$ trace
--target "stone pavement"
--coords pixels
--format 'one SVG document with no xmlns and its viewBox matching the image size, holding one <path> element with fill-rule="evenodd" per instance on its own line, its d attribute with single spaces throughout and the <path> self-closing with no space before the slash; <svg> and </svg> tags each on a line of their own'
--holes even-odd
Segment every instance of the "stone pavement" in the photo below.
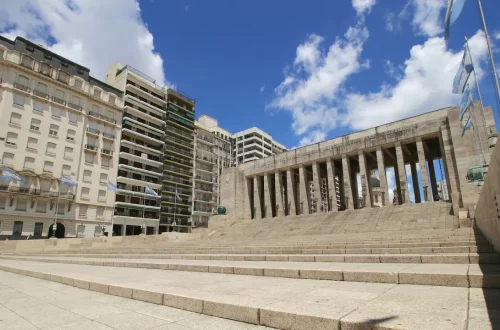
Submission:
<svg viewBox="0 0 500 330">
<path fill-rule="evenodd" d="M 43 329 L 58 330 L 69 329 L 73 330 L 138 329 L 164 330 L 264 330 L 269 328 L 215 317 L 135 300 L 128 299 L 73 287 L 44 280 L 0 271 L 0 329 L 17 330 Z"/>
</svg>

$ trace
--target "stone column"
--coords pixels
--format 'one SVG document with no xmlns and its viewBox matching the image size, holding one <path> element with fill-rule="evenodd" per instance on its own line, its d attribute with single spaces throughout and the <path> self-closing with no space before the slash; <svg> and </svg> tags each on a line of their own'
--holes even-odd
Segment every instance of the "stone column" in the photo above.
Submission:
<svg viewBox="0 0 500 330">
<path fill-rule="evenodd" d="M 417 151 L 422 183 L 423 191 L 423 196 L 421 196 L 421 200 L 424 201 L 428 201 L 432 200 L 431 195 L 431 190 L 429 187 L 429 182 L 427 169 L 426 164 L 425 151 L 423 143 L 425 143 L 424 142 L 421 137 L 418 137 L 416 143 L 417 147 Z"/>
<path fill-rule="evenodd" d="M 244 220 L 248 220 L 252 219 L 252 203 L 254 199 L 252 200 L 251 201 L 252 191 L 252 184 L 253 180 L 254 179 L 245 177 L 244 180 L 245 184 L 244 191 L 245 197 L 244 202 L 247 207 L 244 207 Z"/>
<path fill-rule="evenodd" d="M 253 185 L 254 191 L 254 219 L 261 219 L 262 217 L 262 211 L 261 207 L 262 203 L 261 204 L 260 185 L 261 185 L 259 176 L 254 176 L 254 187 Z"/>
<path fill-rule="evenodd" d="M 420 188 L 418 180 L 418 175 L 416 165 L 416 163 L 412 162 L 411 161 L 410 165 L 412 181 L 413 189 L 414 193 L 415 203 L 421 203 L 422 201 L 422 199 L 420 195 Z"/>
<path fill-rule="evenodd" d="M 312 167 L 313 174 L 314 192 L 314 196 L 310 196 L 312 197 L 310 198 L 315 200 L 316 207 L 314 212 L 317 213 L 321 211 L 322 200 L 321 199 L 321 187 L 320 178 L 319 171 L 320 173 L 319 164 L 313 162 Z"/>
<path fill-rule="evenodd" d="M 383 151 L 381 147 L 377 147 L 376 152 L 379 176 L 380 185 L 380 189 L 382 193 L 383 194 L 382 199 L 383 206 L 389 205 L 393 202 L 389 200 L 389 198 L 388 187 L 386 175 L 386 171 L 384 159 Z"/>
<path fill-rule="evenodd" d="M 272 218 L 273 214 L 273 207 L 271 195 L 271 189 L 272 185 L 271 180 L 271 175 L 269 174 L 265 174 L 264 177 L 264 217 L 267 218 Z"/>
<path fill-rule="evenodd" d="M 451 135 L 446 125 L 442 125 L 440 130 L 441 132 L 440 139 L 441 155 L 442 153 L 443 164 L 445 168 L 448 193 L 451 198 L 453 209 L 454 215 L 458 215 L 459 208 L 461 204 L 461 199 L 459 183 L 457 175 L 456 163 L 455 165 L 454 160 L 454 152 L 451 141 Z"/>
<path fill-rule="evenodd" d="M 293 216 L 297 214 L 296 203 L 296 199 L 294 191 L 295 191 L 295 179 L 293 169 L 287 169 L 287 194 L 288 202 L 287 209 L 289 216 Z"/>
<path fill-rule="evenodd" d="M 281 172 L 277 171 L 275 174 L 275 196 L 276 212 L 275 210 L 276 217 L 281 217 L 285 215 L 284 210 L 285 205 L 284 204 L 284 195 L 283 188 L 284 188 L 283 184 L 283 180 Z"/>
<path fill-rule="evenodd" d="M 396 142 L 395 148 L 396 150 L 397 168 L 398 166 L 399 183 L 403 200 L 403 203 L 400 200 L 400 205 L 401 204 L 405 203 L 405 204 L 410 203 L 406 173 L 402 147 L 400 142 Z"/>
<path fill-rule="evenodd" d="M 366 160 L 363 151 L 359 151 L 358 154 L 358 158 L 360 170 L 360 176 L 362 188 L 362 192 L 361 193 L 364 198 L 364 207 L 370 208 L 372 207 L 371 200 L 371 195 L 370 178 L 368 173 L 366 169 L 367 168 L 366 164 Z"/>
<path fill-rule="evenodd" d="M 342 202 L 340 203 L 345 205 L 347 210 L 354 210 L 354 207 L 353 198 L 350 180 L 350 166 L 347 155 L 345 153 L 342 157 L 343 178 L 344 190 L 344 201 L 340 201 Z"/>
<path fill-rule="evenodd" d="M 432 201 L 434 201 L 434 196 L 438 195 L 437 184 L 435 172 L 434 161 L 434 159 L 429 159 L 428 162 L 429 172 L 430 180 L 430 184 L 431 188 L 430 190 L 432 195 L 429 196 L 429 200 Z"/>
<path fill-rule="evenodd" d="M 337 204 L 337 199 L 335 183 L 335 169 L 334 165 L 333 160 L 329 159 L 327 161 L 327 173 L 328 187 L 329 211 L 337 212 L 338 211 Z"/>
<path fill-rule="evenodd" d="M 309 214 L 309 200 L 307 191 L 308 187 L 308 183 L 306 181 L 307 175 L 306 177 L 306 172 L 305 165 L 304 167 L 303 165 L 299 167 L 299 181 L 300 179 L 299 186 L 300 196 L 299 207 L 303 207 L 300 214 Z"/>
</svg>

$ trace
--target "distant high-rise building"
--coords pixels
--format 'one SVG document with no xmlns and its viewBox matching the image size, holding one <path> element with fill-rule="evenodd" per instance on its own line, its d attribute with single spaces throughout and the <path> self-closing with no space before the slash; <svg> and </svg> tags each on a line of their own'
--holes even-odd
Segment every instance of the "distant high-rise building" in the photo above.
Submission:
<svg viewBox="0 0 500 330">
<path fill-rule="evenodd" d="M 248 129 L 232 134 L 233 144 L 233 161 L 235 165 L 237 165 L 283 152 L 287 150 L 285 146 L 282 145 L 273 139 L 272 136 L 258 128 L 253 127 Z"/>
</svg>

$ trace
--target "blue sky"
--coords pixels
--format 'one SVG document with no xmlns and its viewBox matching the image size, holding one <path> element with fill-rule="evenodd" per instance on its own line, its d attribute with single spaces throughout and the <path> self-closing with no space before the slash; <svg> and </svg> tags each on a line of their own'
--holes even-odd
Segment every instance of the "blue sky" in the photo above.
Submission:
<svg viewBox="0 0 500 330">
<path fill-rule="evenodd" d="M 159 84 L 173 85 L 197 99 L 196 114 L 207 114 L 218 119 L 221 126 L 232 132 L 256 126 L 268 132 L 278 141 L 290 148 L 319 141 L 459 103 L 462 96 L 451 94 L 452 82 L 462 57 L 464 37 L 468 37 L 485 104 L 493 106 L 496 116 L 499 111 L 494 92 L 484 37 L 476 0 L 467 0 L 463 12 L 452 28 L 449 43 L 444 42 L 443 35 L 447 0 L 318 0 L 306 2 L 297 0 L 265 0 L 243 1 L 218 0 L 22 0 L 0 0 L 0 34 L 12 39 L 23 36 L 91 69 L 91 74 L 104 80 L 108 66 L 116 62 L 129 64 L 155 78 Z M 500 11 L 500 2 L 493 0 L 482 0 L 497 63 L 500 64 L 497 45 L 500 40 L 500 23 L 495 15 Z"/>
</svg>

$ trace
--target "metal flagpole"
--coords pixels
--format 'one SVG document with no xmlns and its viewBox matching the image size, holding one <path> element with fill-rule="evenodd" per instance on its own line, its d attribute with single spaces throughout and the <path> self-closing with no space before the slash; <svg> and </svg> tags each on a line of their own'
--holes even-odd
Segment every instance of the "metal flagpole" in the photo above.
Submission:
<svg viewBox="0 0 500 330">
<path fill-rule="evenodd" d="M 114 194 L 114 200 L 113 205 L 111 211 L 111 237 L 113 237 L 114 229 L 114 212 L 116 200 L 117 193 L 115 191 Z M 109 238 L 109 233 L 108 236 Z"/>
<path fill-rule="evenodd" d="M 175 225 L 177 225 L 176 222 L 176 205 L 178 192 L 177 191 L 177 184 L 176 182 L 175 187 L 176 191 L 175 189 L 174 204 L 174 221 Z"/>
<path fill-rule="evenodd" d="M 478 4 L 485 34 L 487 44 L 490 57 L 493 74 L 496 87 L 498 101 L 500 105 L 500 87 L 497 73 L 492 50 L 489 38 L 489 36 L 483 11 L 481 0 L 478 0 Z M 499 111 L 499 115 L 500 113 L 500 109 L 496 109 Z"/>
<path fill-rule="evenodd" d="M 480 102 L 482 115 L 486 138 L 488 138 L 488 133 L 486 121 L 484 111 L 484 107 L 482 97 L 482 95 L 480 91 L 479 83 L 477 77 L 475 68 L 470 51 L 470 49 L 468 43 L 468 39 L 469 38 L 465 37 L 465 42 L 468 55 L 469 59 L 470 60 L 473 67 L 473 71 L 476 88 L 478 93 L 478 97 Z"/>
</svg>

